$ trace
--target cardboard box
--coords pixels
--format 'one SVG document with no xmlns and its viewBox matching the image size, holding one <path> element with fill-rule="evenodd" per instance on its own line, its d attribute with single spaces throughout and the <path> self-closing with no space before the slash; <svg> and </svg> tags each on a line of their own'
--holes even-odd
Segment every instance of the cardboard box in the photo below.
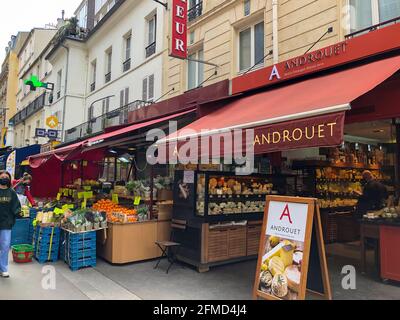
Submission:
<svg viewBox="0 0 400 320">
<path fill-rule="evenodd" d="M 170 220 L 172 219 L 173 211 L 173 204 L 159 204 L 157 205 L 158 209 L 158 220 Z"/>
<path fill-rule="evenodd" d="M 173 191 L 171 190 L 163 189 L 158 191 L 157 198 L 158 201 L 164 201 L 173 200 Z"/>
</svg>

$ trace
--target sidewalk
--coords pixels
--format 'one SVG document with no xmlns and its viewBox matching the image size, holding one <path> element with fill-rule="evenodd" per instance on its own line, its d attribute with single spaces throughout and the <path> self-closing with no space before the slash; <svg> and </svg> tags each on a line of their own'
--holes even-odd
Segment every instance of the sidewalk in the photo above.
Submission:
<svg viewBox="0 0 400 320">
<path fill-rule="evenodd" d="M 55 267 L 56 273 L 56 290 L 44 290 L 41 285 L 43 277 L 42 270 L 43 266 L 35 262 L 25 265 L 10 264 L 11 279 L 0 279 L 0 299 L 17 299 L 28 300 L 32 299 L 47 300 L 156 300 L 248 300 L 252 298 L 252 289 L 256 265 L 255 261 L 241 263 L 214 268 L 210 272 L 201 274 L 187 266 L 183 267 L 179 264 L 173 267 L 168 275 L 164 272 L 165 262 L 156 270 L 152 269 L 156 262 L 152 261 L 122 266 L 113 266 L 99 259 L 96 267 L 73 272 L 62 262 L 49 265 Z M 352 261 L 343 258 L 330 257 L 328 261 L 334 299 L 352 300 L 357 299 L 400 299 L 400 284 L 386 284 L 370 276 L 357 275 L 357 290 L 343 290 L 341 284 L 342 275 L 340 273 L 343 266 Z M 357 260 L 353 265 L 357 267 Z"/>
</svg>

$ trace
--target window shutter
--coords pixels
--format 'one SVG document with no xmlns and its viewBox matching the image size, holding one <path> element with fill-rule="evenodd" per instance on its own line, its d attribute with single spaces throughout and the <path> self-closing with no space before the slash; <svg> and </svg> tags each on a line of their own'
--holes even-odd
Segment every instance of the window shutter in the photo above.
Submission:
<svg viewBox="0 0 400 320">
<path fill-rule="evenodd" d="M 129 103 L 129 88 L 128 86 L 125 90 L 125 105 L 128 105 Z"/>
<path fill-rule="evenodd" d="M 149 76 L 148 95 L 148 100 L 150 100 L 154 99 L 154 74 Z"/>
<path fill-rule="evenodd" d="M 147 101 L 147 85 L 148 79 L 146 78 L 144 79 L 143 80 L 143 84 L 142 95 L 142 99 L 143 101 Z"/>
<path fill-rule="evenodd" d="M 92 120 L 94 115 L 93 116 L 93 112 L 94 110 L 92 105 L 90 108 L 89 106 L 88 115 L 88 120 L 90 121 Z"/>
<path fill-rule="evenodd" d="M 121 90 L 120 93 L 120 107 L 123 107 L 124 105 L 124 90 Z"/>
</svg>

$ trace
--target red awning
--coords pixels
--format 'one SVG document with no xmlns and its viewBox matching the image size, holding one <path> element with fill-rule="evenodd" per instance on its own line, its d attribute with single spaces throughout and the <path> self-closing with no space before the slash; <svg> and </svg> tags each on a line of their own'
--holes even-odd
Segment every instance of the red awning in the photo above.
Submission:
<svg viewBox="0 0 400 320">
<path fill-rule="evenodd" d="M 136 124 L 104 134 L 88 139 L 84 144 L 84 146 L 91 147 L 91 146 L 99 144 L 99 145 L 107 140 L 117 138 L 122 136 L 140 129 L 148 127 L 164 122 L 168 121 L 193 112 L 197 110 L 197 108 L 194 108 L 187 111 L 160 118 L 149 121 Z"/>
<path fill-rule="evenodd" d="M 181 141 L 179 145 L 184 141 L 202 137 L 207 139 L 212 136 L 225 134 L 237 129 L 255 129 L 255 153 L 262 153 L 308 147 L 339 145 L 343 139 L 344 113 L 351 108 L 351 103 L 383 82 L 400 69 L 400 56 L 397 56 L 349 69 L 307 80 L 239 99 L 201 118 L 174 134 L 159 142 L 159 144 Z"/>
</svg>

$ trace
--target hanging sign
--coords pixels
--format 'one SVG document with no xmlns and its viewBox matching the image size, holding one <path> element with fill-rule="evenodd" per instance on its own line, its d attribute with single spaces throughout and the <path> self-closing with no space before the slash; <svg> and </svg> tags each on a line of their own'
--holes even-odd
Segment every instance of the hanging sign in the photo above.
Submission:
<svg viewBox="0 0 400 320">
<path fill-rule="evenodd" d="M 267 199 L 262 232 L 262 238 L 260 242 L 259 257 L 254 288 L 254 299 L 261 298 L 272 300 L 305 300 L 307 290 L 325 297 L 330 301 L 332 297 L 326 259 L 319 208 L 316 199 L 291 197 L 268 196 Z"/>
<path fill-rule="evenodd" d="M 188 19 L 187 0 L 173 0 L 172 17 L 172 34 L 171 38 L 172 40 L 171 47 L 170 56 L 177 58 L 183 59 L 187 59 L 187 23 Z"/>
</svg>

